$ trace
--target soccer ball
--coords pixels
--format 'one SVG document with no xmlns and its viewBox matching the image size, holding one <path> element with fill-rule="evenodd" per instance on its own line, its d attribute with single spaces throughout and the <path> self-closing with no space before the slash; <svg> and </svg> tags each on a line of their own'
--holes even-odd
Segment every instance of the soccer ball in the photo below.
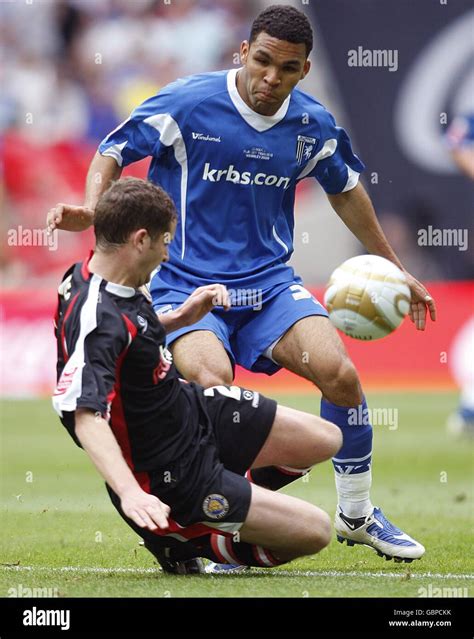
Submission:
<svg viewBox="0 0 474 639">
<path fill-rule="evenodd" d="M 393 332 L 401 323 L 409 311 L 411 294 L 404 274 L 395 264 L 384 258 L 372 255 L 362 255 L 347 260 L 333 272 L 325 291 L 324 300 L 331 322 L 340 330 L 350 337 L 361 340 L 373 340 L 382 338 Z"/>
</svg>

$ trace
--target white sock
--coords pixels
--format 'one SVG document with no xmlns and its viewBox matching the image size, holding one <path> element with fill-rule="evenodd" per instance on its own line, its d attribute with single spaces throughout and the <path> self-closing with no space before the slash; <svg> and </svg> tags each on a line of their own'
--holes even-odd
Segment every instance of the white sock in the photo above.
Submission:
<svg viewBox="0 0 474 639">
<path fill-rule="evenodd" d="M 356 518 L 366 516 L 372 512 L 373 508 L 370 498 L 370 489 L 372 481 L 371 469 L 369 471 L 358 474 L 347 474 L 335 473 L 335 480 L 339 503 L 340 508 L 347 517 Z"/>
</svg>

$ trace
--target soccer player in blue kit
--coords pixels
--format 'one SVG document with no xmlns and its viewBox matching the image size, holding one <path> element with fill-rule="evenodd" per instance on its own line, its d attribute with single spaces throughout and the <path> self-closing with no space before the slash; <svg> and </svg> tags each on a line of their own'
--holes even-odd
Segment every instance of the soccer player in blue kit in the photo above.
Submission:
<svg viewBox="0 0 474 639">
<path fill-rule="evenodd" d="M 418 330 L 425 330 L 427 309 L 435 321 L 435 303 L 423 285 L 406 272 L 385 237 L 368 196 L 358 179 L 365 166 L 352 151 L 349 135 L 335 123 L 333 116 L 314 98 L 295 87 L 310 71 L 309 55 L 313 44 L 312 28 L 305 15 L 291 6 L 270 6 L 254 20 L 249 40 L 241 44 L 241 69 L 196 75 L 171 83 L 141 105 L 102 142 L 88 172 L 85 206 L 58 205 L 48 213 L 49 229 L 82 230 L 91 225 L 97 200 L 125 166 L 151 155 L 149 179 L 169 192 L 179 212 L 178 226 L 168 261 L 151 280 L 151 293 L 157 314 L 179 313 L 179 307 L 196 287 L 217 282 L 226 286 L 235 305 L 228 313 L 218 307 L 196 324 L 169 333 L 167 341 L 181 375 L 206 387 L 221 387 L 232 384 L 235 364 L 271 375 L 283 367 L 313 382 L 322 391 L 321 416 L 341 427 L 344 445 L 333 460 L 338 498 L 335 525 L 338 541 L 371 546 L 382 556 L 408 561 L 422 557 L 425 547 L 391 523 L 370 500 L 372 441 L 371 424 L 351 424 L 351 409 L 361 406 L 365 416 L 367 407 L 357 372 L 323 306 L 309 293 L 287 263 L 293 251 L 294 206 L 296 186 L 302 178 L 317 178 L 337 214 L 369 252 L 385 257 L 404 269 L 412 295 L 410 316 Z M 251 482 L 277 491 L 309 470 L 270 466 L 247 473 Z"/>
</svg>

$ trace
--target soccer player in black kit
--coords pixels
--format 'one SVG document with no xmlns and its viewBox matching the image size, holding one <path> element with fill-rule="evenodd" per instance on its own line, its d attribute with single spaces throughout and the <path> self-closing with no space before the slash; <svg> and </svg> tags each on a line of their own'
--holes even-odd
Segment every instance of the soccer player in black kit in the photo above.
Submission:
<svg viewBox="0 0 474 639">
<path fill-rule="evenodd" d="M 222 563 L 267 567 L 279 565 L 300 556 L 317 553 L 329 543 L 332 529 L 328 515 L 311 503 L 252 484 L 245 476 L 247 469 L 275 465 L 289 472 L 299 472 L 335 455 L 342 444 L 339 428 L 319 417 L 281 406 L 260 394 L 234 386 L 219 386 L 207 389 L 180 379 L 165 344 L 166 332 L 195 323 L 217 304 L 229 309 L 229 298 L 225 287 L 218 284 L 198 288 L 176 311 L 157 317 L 150 302 L 140 289 L 161 262 L 166 261 L 177 218 L 173 202 L 161 188 L 133 177 L 116 182 L 101 196 L 95 211 L 96 249 L 87 260 L 70 268 L 59 287 L 56 332 L 58 349 L 57 382 L 52 404 L 75 442 L 85 450 L 106 482 L 112 502 L 122 517 L 140 536 L 166 572 L 183 574 L 203 571 L 200 556 Z"/>
</svg>

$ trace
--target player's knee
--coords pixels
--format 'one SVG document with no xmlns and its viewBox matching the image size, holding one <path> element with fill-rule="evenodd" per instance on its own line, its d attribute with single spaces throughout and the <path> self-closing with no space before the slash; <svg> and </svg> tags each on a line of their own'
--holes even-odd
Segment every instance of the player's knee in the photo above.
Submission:
<svg viewBox="0 0 474 639">
<path fill-rule="evenodd" d="M 307 465 L 311 466 L 331 458 L 335 456 L 342 446 L 342 433 L 339 427 L 332 423 L 317 416 L 307 416 L 311 420 L 309 441 L 305 442 L 305 452 L 308 458 Z"/>
<path fill-rule="evenodd" d="M 195 374 L 195 379 L 189 380 L 197 383 L 205 388 L 222 385 L 232 385 L 233 380 L 232 377 L 232 372 L 225 369 L 219 370 L 199 369 Z"/>
<path fill-rule="evenodd" d="M 306 523 L 306 534 L 303 542 L 301 546 L 301 554 L 306 555 L 316 554 L 329 545 L 332 535 L 332 527 L 331 520 L 328 514 L 318 508 L 313 507 Z"/>
<path fill-rule="evenodd" d="M 332 523 L 330 518 L 328 514 L 322 511 L 319 511 L 318 516 L 318 522 L 316 526 L 315 525 L 313 540 L 314 548 L 313 552 L 315 553 L 319 552 L 329 545 L 332 537 Z"/>
<path fill-rule="evenodd" d="M 323 435 L 321 445 L 321 455 L 323 456 L 323 460 L 330 459 L 336 455 L 342 446 L 343 438 L 341 429 L 333 423 L 322 419 L 323 425 L 322 423 Z"/>
<path fill-rule="evenodd" d="M 345 357 L 339 359 L 331 366 L 326 371 L 323 379 L 319 386 L 325 398 L 334 403 L 344 405 L 357 405 L 362 401 L 363 395 L 357 372 L 353 364 L 349 358 Z"/>
</svg>

